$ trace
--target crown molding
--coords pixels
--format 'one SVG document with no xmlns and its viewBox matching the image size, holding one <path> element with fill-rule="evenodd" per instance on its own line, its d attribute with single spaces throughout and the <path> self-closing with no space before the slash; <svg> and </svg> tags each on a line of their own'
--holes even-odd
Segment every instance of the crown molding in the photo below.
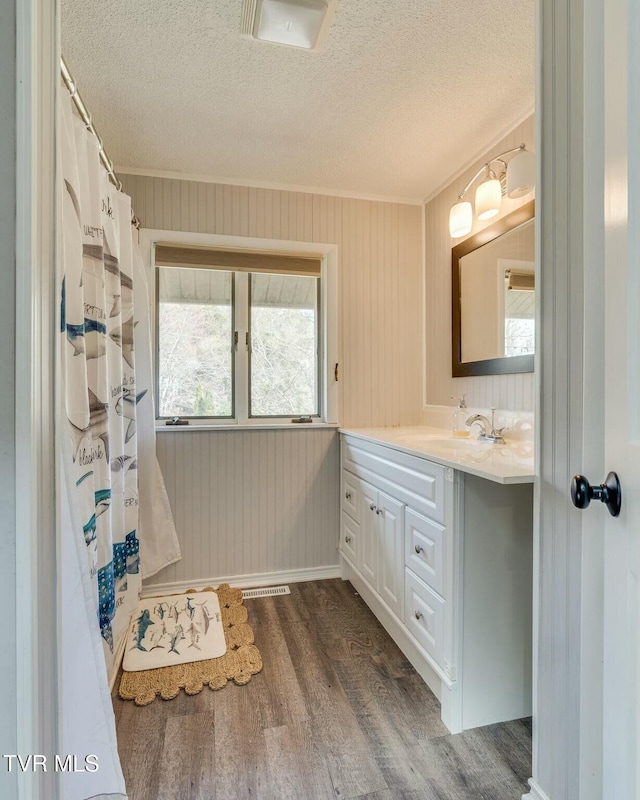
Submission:
<svg viewBox="0 0 640 800">
<path fill-rule="evenodd" d="M 279 183 L 237 178 L 227 178 L 202 174 L 129 167 L 117 165 L 114 169 L 118 175 L 127 175 L 162 178 L 166 179 L 246 187 L 260 189 L 292 192 L 370 201 L 419 206 L 423 205 L 423 197 L 407 197 L 391 195 L 380 195 L 347 190 Z"/>
</svg>

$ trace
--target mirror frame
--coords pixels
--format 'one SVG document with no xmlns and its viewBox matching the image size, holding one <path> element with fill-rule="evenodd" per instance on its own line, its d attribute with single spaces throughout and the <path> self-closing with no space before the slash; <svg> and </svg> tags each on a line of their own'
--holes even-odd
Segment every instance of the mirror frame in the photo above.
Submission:
<svg viewBox="0 0 640 800">
<path fill-rule="evenodd" d="M 501 357 L 476 361 L 463 362 L 461 358 L 462 352 L 461 329 L 461 302 L 460 261 L 462 257 L 516 228 L 535 217 L 535 201 L 532 200 L 458 244 L 452 248 L 452 377 L 458 377 L 534 372 L 534 354 L 509 357 Z"/>
</svg>

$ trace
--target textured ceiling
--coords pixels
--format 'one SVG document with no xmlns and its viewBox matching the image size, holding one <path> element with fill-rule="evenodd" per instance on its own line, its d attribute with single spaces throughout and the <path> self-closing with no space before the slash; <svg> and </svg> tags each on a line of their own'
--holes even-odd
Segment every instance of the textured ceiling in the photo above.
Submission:
<svg viewBox="0 0 640 800">
<path fill-rule="evenodd" d="M 287 184 L 369 194 L 419 198 L 429 193 L 534 105 L 534 0 L 339 0 L 324 48 L 318 53 L 268 44 L 240 36 L 241 0 L 62 0 L 62 50 L 112 159 L 120 169 L 135 168 L 267 183 Z"/>
</svg>

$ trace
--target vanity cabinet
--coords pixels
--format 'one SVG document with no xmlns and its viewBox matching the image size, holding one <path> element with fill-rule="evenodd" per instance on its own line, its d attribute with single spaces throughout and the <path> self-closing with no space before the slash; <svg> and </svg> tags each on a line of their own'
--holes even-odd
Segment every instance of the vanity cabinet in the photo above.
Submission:
<svg viewBox="0 0 640 800">
<path fill-rule="evenodd" d="M 340 551 L 344 560 L 383 604 L 386 611 L 393 615 L 394 624 L 410 631 L 437 670 L 449 669 L 444 638 L 446 608 L 444 563 L 447 532 L 446 521 L 453 511 L 453 470 L 448 470 L 449 490 L 446 486 L 447 470 L 440 465 L 369 442 L 343 437 L 341 447 L 342 471 L 342 523 Z"/>
<path fill-rule="evenodd" d="M 452 732 L 529 715 L 531 702 L 532 484 L 510 486 L 500 485 L 376 441 L 342 433 L 341 438 L 341 528 L 339 548 L 343 577 L 350 581 L 440 701 L 443 721 Z"/>
</svg>

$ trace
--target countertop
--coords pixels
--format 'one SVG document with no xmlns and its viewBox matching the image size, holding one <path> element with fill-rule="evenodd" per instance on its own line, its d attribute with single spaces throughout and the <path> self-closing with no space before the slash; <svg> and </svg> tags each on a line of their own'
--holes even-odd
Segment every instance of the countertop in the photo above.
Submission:
<svg viewBox="0 0 640 800">
<path fill-rule="evenodd" d="M 513 441 L 502 444 L 482 443 L 477 441 L 474 434 L 465 438 L 453 437 L 451 431 L 426 427 L 395 427 L 391 428 L 339 428 L 340 433 L 387 446 L 488 480 L 503 484 L 534 483 L 534 446 L 532 441 Z"/>
</svg>

